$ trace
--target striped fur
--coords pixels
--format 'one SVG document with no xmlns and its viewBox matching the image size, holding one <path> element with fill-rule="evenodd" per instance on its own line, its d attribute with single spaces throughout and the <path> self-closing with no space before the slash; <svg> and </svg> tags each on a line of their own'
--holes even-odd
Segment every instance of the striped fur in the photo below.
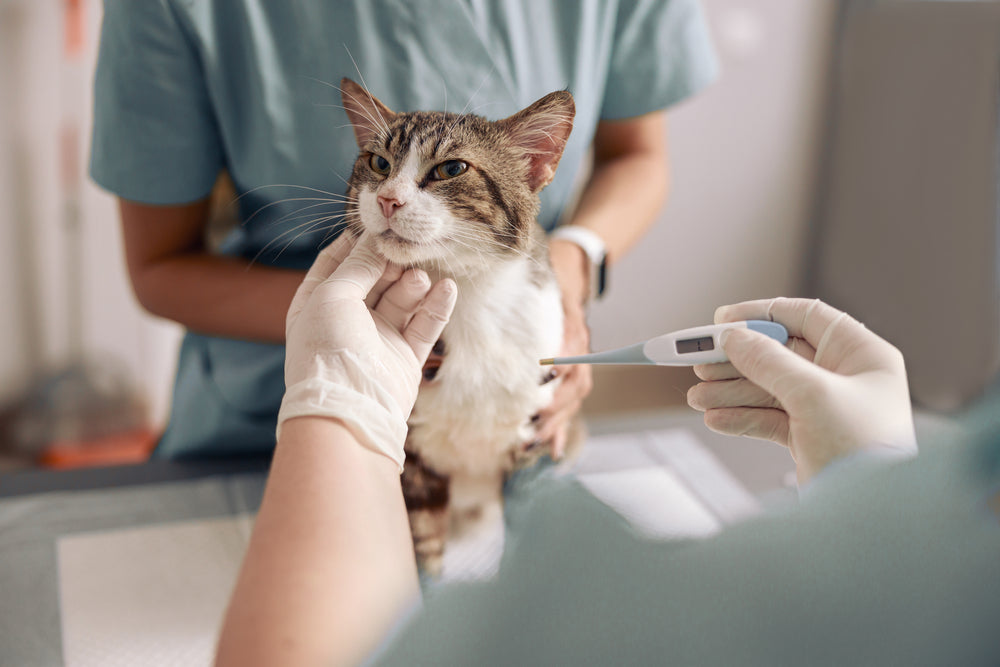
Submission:
<svg viewBox="0 0 1000 667">
<path fill-rule="evenodd" d="M 450 277 L 459 284 L 459 302 L 442 338 L 445 353 L 436 372 L 427 374 L 411 418 L 403 483 L 419 564 L 430 574 L 439 571 L 448 525 L 485 514 L 500 503 L 502 481 L 522 457 L 523 445 L 535 439 L 531 416 L 550 402 L 557 382 L 545 383 L 538 359 L 558 353 L 562 337 L 561 297 L 548 260 L 545 236 L 536 223 L 539 191 L 551 181 L 572 127 L 574 108 L 570 93 L 554 92 L 510 118 L 492 122 L 476 115 L 425 111 L 395 113 L 361 87 L 347 79 L 342 82 L 343 100 L 361 150 L 349 181 L 351 233 L 373 237 L 379 251 L 395 263 L 424 268 L 433 278 Z"/>
</svg>

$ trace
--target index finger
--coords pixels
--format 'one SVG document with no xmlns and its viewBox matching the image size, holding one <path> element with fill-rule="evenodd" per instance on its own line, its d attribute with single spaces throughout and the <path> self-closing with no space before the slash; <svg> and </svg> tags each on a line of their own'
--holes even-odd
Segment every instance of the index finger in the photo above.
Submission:
<svg viewBox="0 0 1000 667">
<path fill-rule="evenodd" d="M 839 320 L 848 320 L 859 328 L 864 329 L 862 325 L 846 314 L 817 299 L 805 299 L 778 297 L 770 299 L 750 301 L 718 308 L 715 313 L 715 323 L 719 324 L 723 323 L 754 319 L 778 322 L 787 328 L 789 338 L 803 338 L 814 348 L 819 348 L 825 335 L 831 330 L 831 326 Z"/>
<path fill-rule="evenodd" d="M 374 250 L 372 244 L 362 240 L 323 283 L 324 288 L 336 291 L 338 296 L 364 300 L 385 272 L 388 266 L 388 261 Z"/>
<path fill-rule="evenodd" d="M 309 299 L 316 287 L 327 279 L 340 265 L 349 254 L 356 241 L 347 234 L 342 234 L 336 240 L 321 251 L 307 272 L 305 277 L 293 297 L 286 315 L 286 333 L 289 325 L 295 318 Z"/>
<path fill-rule="evenodd" d="M 842 372 L 898 364 L 899 352 L 891 344 L 870 331 L 861 323 L 848 315 L 818 300 L 780 298 L 748 302 L 719 308 L 716 312 L 717 321 L 724 322 L 745 319 L 769 319 L 783 324 L 791 337 L 802 338 L 815 350 L 813 363 L 829 368 L 838 367 Z"/>
<path fill-rule="evenodd" d="M 324 281 L 337 269 L 350 254 L 356 242 L 355 239 L 344 233 L 320 252 L 316 259 L 306 274 L 305 282 L 313 286 Z"/>
</svg>

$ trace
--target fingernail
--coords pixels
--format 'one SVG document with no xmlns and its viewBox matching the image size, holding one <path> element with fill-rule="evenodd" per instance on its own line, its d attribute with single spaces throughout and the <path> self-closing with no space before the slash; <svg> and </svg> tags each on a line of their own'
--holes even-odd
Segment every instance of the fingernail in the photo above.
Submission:
<svg viewBox="0 0 1000 667">
<path fill-rule="evenodd" d="M 728 340 L 732 331 L 731 329 L 726 329 L 721 332 L 719 338 L 720 344 L 724 349 Z"/>
<path fill-rule="evenodd" d="M 421 287 L 428 285 L 430 281 L 429 277 L 426 272 L 420 269 L 415 269 L 410 272 L 411 274 L 410 281 L 411 279 L 413 285 Z"/>
<path fill-rule="evenodd" d="M 699 385 L 690 387 L 687 393 L 686 398 L 688 405 L 693 409 L 702 412 L 706 409 L 698 402 L 698 393 L 696 389 Z"/>
</svg>

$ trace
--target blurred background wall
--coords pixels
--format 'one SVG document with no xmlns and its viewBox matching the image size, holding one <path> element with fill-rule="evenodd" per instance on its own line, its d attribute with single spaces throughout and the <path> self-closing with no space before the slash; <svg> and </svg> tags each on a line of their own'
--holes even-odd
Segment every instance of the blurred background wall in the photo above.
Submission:
<svg viewBox="0 0 1000 667">
<path fill-rule="evenodd" d="M 113 200 L 86 179 L 91 111 L 91 87 L 101 10 L 100 0 L 0 0 L 0 314 L 0 412 L 7 411 L 28 392 L 48 391 L 46 400 L 52 400 L 52 381 L 90 359 L 92 381 L 132 385 L 156 425 L 166 420 L 179 327 L 143 314 L 132 296 L 124 267 L 117 214 Z"/>
</svg>

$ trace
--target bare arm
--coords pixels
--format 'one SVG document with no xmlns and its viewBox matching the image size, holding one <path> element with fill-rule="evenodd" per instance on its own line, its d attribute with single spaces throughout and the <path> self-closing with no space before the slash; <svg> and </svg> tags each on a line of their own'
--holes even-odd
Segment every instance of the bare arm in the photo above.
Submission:
<svg viewBox="0 0 1000 667">
<path fill-rule="evenodd" d="M 269 342 L 284 342 L 285 315 L 296 289 L 304 276 L 302 272 L 249 264 L 243 260 L 210 254 L 204 246 L 204 232 L 209 212 L 209 199 L 177 206 L 153 206 L 119 199 L 128 270 L 136 296 L 143 307 L 153 314 L 176 321 L 192 330 L 207 334 Z"/>
<path fill-rule="evenodd" d="M 666 200 L 669 186 L 669 174 L 666 123 L 666 112 L 661 111 L 628 120 L 600 122 L 595 135 L 593 172 L 570 224 L 586 227 L 597 233 L 605 242 L 610 262 L 616 262 L 642 237 L 655 220 Z M 555 240 L 551 243 L 553 260 L 565 294 L 577 296 L 579 301 L 585 300 L 589 286 L 588 264 L 582 250 L 574 244 L 563 240 Z"/>
<path fill-rule="evenodd" d="M 278 442 L 261 507 L 222 630 L 217 656 L 219 665 L 335 665 L 355 663 L 368 654 L 418 592 L 416 564 L 399 475 L 402 470 L 407 419 L 419 391 L 420 369 L 453 311 L 458 289 L 450 279 L 432 285 L 425 272 L 391 266 L 370 247 L 343 237 L 323 250 L 302 282 L 289 309 L 285 381 L 288 388 L 278 418 Z"/>
<path fill-rule="evenodd" d="M 289 420 L 284 427 L 276 449 L 265 496 L 255 523 L 253 534 L 225 620 L 217 654 L 217 665 L 336 665 L 357 663 L 375 647 L 407 604 L 416 600 L 419 590 L 410 532 L 396 462 L 359 445 L 349 430 L 336 420 L 309 417 Z"/>
<path fill-rule="evenodd" d="M 656 112 L 635 118 L 619 121 L 602 121 L 598 126 L 594 142 L 595 159 L 593 172 L 571 223 L 592 229 L 605 241 L 609 262 L 617 261 L 639 240 L 655 220 L 666 199 L 669 183 L 669 174 L 665 112 Z M 581 248 L 568 241 L 556 239 L 550 242 L 550 256 L 562 291 L 565 320 L 563 355 L 589 352 L 589 331 L 586 324 L 585 302 L 589 294 L 589 261 Z M 566 424 L 579 409 L 592 386 L 591 371 L 588 366 L 571 366 L 564 371 L 563 380 L 551 405 L 540 413 L 542 418 L 538 439 L 543 442 L 554 437 L 556 456 L 562 455 Z"/>
</svg>

